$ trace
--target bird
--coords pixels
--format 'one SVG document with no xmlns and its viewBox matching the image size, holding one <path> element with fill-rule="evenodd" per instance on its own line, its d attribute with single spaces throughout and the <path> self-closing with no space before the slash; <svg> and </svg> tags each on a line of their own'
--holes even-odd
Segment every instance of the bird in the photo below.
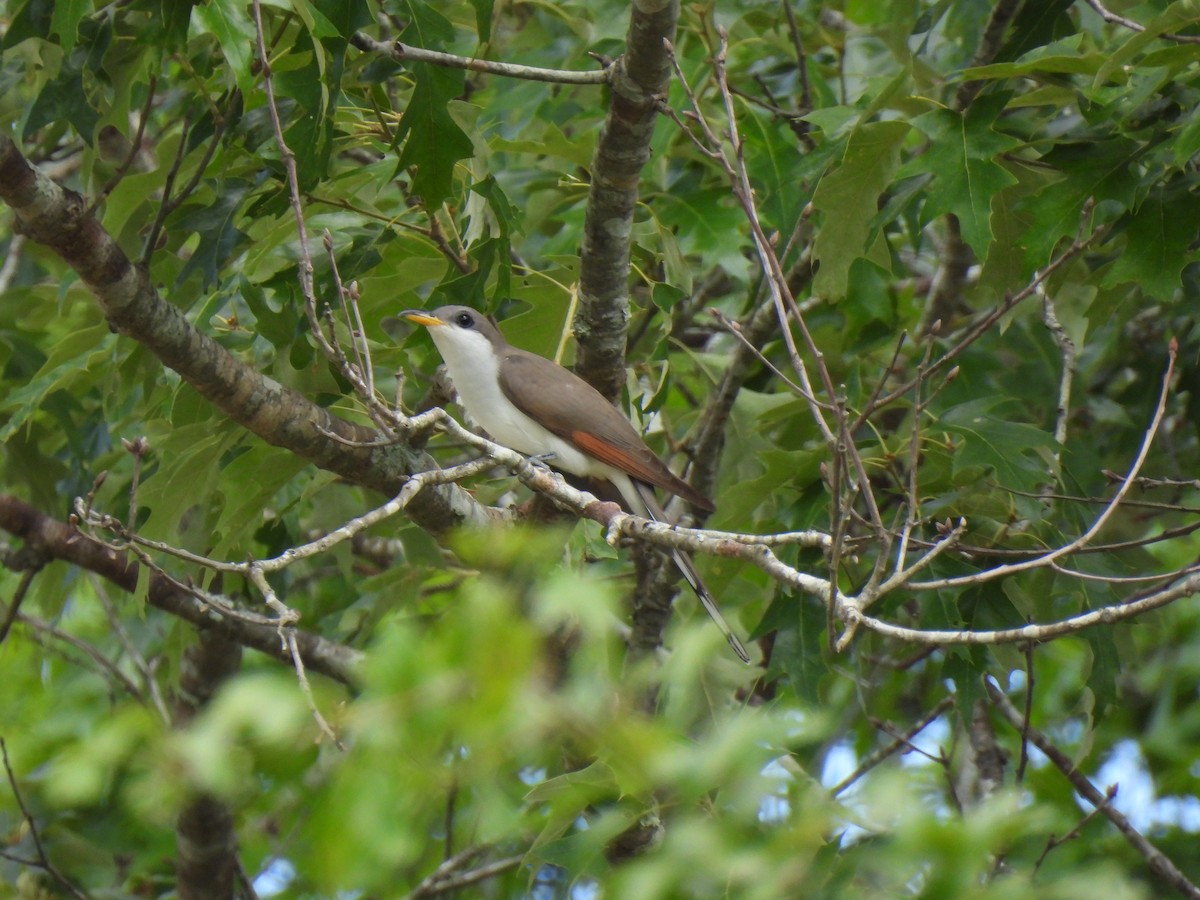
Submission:
<svg viewBox="0 0 1200 900">
<path fill-rule="evenodd" d="M 630 513 L 657 521 L 667 520 L 655 494 L 655 486 L 708 513 L 715 509 L 709 499 L 675 474 L 646 444 L 628 419 L 588 382 L 553 361 L 509 344 L 493 321 L 471 307 L 450 304 L 431 311 L 412 309 L 402 311 L 399 317 L 426 327 L 444 362 L 464 410 L 497 442 L 575 476 L 606 481 L 613 484 Z M 672 559 L 706 611 L 742 662 L 750 663 L 749 653 L 722 614 L 686 551 L 671 549 Z"/>
</svg>

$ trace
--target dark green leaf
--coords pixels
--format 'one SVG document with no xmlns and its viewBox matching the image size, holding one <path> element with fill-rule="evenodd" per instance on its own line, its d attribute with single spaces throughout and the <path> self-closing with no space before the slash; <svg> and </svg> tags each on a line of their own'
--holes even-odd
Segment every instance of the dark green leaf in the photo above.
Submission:
<svg viewBox="0 0 1200 900">
<path fill-rule="evenodd" d="M 476 27 L 479 43 L 484 44 L 491 42 L 491 24 L 494 7 L 494 0 L 470 0 L 471 4 L 475 11 Z"/>
<path fill-rule="evenodd" d="M 1182 286 L 1181 277 L 1182 269 L 1197 260 L 1196 242 L 1200 223 L 1194 219 L 1195 198 L 1189 193 L 1166 197 L 1157 191 L 1117 224 L 1125 235 L 1127 243 L 1124 251 L 1109 270 L 1105 278 L 1106 285 L 1134 282 L 1151 298 L 1161 300 L 1170 299 Z"/>
<path fill-rule="evenodd" d="M 927 201 L 926 216 L 951 213 L 958 217 L 963 237 L 980 261 L 986 260 L 993 240 L 991 221 L 993 199 L 1007 186 L 1015 183 L 1015 178 L 997 161 L 1001 155 L 1016 148 L 1020 142 L 995 130 L 994 125 L 1005 98 L 996 97 L 975 102 L 964 115 L 945 109 L 927 113 L 913 120 L 913 124 L 928 136 L 930 145 L 925 155 L 904 167 L 901 174 L 906 176 L 924 172 L 933 174 Z"/>
<path fill-rule="evenodd" d="M 0 48 L 8 49 L 32 37 L 50 40 L 54 21 L 56 0 L 27 0 L 11 17 L 0 44 Z"/>
<path fill-rule="evenodd" d="M 339 43 L 343 46 L 355 32 L 369 25 L 372 20 L 371 5 L 365 0 L 311 0 L 313 10 L 335 28 L 335 33 L 344 39 Z M 321 39 L 333 36 L 326 33 L 323 27 L 313 33 Z"/>
<path fill-rule="evenodd" d="M 825 659 L 827 620 L 823 605 L 810 597 L 791 594 L 781 594 L 772 603 L 761 621 L 752 632 L 751 639 L 757 639 L 775 631 L 772 662 L 786 676 L 798 698 L 815 705 L 820 701 L 820 684 L 830 671 Z"/>
<path fill-rule="evenodd" d="M 425 0 L 402 0 L 398 5 L 405 12 L 408 23 L 401 34 L 400 39 L 423 49 L 440 50 L 455 37 L 454 27 L 449 20 Z"/>
<path fill-rule="evenodd" d="M 257 38 L 254 24 L 249 17 L 249 6 L 226 0 L 214 0 L 195 6 L 192 12 L 192 21 L 199 31 L 212 34 L 220 45 L 225 64 L 230 70 L 244 94 L 252 92 L 257 76 L 251 69 L 251 63 L 254 58 Z"/>
<path fill-rule="evenodd" d="M 178 280 L 180 284 L 194 272 L 200 272 L 203 284 L 206 288 L 218 281 L 220 268 L 237 246 L 246 236 L 236 226 L 241 204 L 251 188 L 249 184 L 227 180 L 220 195 L 214 198 L 209 206 L 185 208 L 174 222 L 174 227 L 200 236 L 199 247 L 179 272 Z"/>
<path fill-rule="evenodd" d="M 419 63 L 415 68 L 415 86 L 406 109 L 396 130 L 396 141 L 404 143 L 398 167 L 410 169 L 413 191 L 422 197 L 428 207 L 435 208 L 449 195 L 454 169 L 458 161 L 470 157 L 473 151 L 472 142 L 450 115 L 446 105 L 463 93 L 465 82 L 463 71 Z"/>
<path fill-rule="evenodd" d="M 959 472 L 977 466 L 994 471 L 1003 485 L 1024 491 L 1031 491 L 1046 480 L 1049 471 L 1046 456 L 1038 451 L 1052 452 L 1057 445 L 1049 432 L 998 414 L 1007 401 L 1002 397 L 975 400 L 946 410 L 938 418 L 938 427 L 962 437 L 962 444 L 957 448 L 954 459 L 954 471 Z"/>
</svg>

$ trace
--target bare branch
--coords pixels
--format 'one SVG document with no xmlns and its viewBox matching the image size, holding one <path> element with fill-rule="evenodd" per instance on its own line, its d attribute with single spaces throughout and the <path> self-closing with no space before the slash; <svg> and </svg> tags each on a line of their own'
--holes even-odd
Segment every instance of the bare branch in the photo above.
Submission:
<svg viewBox="0 0 1200 900">
<path fill-rule="evenodd" d="M 835 797 L 842 793 L 869 771 L 896 753 L 911 749 L 913 739 L 921 732 L 952 707 L 954 701 L 952 697 L 945 697 L 931 710 L 908 729 L 898 735 L 888 744 L 877 749 L 867 756 L 852 773 L 830 789 L 830 794 Z"/>
<path fill-rule="evenodd" d="M 1098 0 L 1087 0 L 1088 5 L 1100 15 L 1107 23 L 1119 25 L 1130 30 L 1140 33 L 1146 31 L 1145 26 L 1132 19 L 1116 14 L 1109 10 Z M 1200 43 L 1200 36 L 1191 35 L 1159 34 L 1159 38 L 1180 43 Z"/>
<path fill-rule="evenodd" d="M 89 540 L 68 525 L 45 515 L 15 497 L 0 494 L 0 528 L 20 537 L 50 558 L 61 559 L 96 573 L 130 593 L 137 589 L 140 567 L 101 543 Z M 276 626 L 236 620 L 223 610 L 233 608 L 231 603 L 221 607 L 198 600 L 193 594 L 156 573 L 150 576 L 147 600 L 151 605 L 200 627 L 214 629 L 245 646 L 290 663 L 291 656 L 281 651 Z M 356 684 L 356 670 L 361 660 L 360 652 L 314 634 L 297 630 L 295 636 L 307 667 L 348 685 Z"/>
<path fill-rule="evenodd" d="M 1059 347 L 1062 358 L 1058 403 L 1056 413 L 1055 440 L 1058 445 L 1053 454 L 1053 468 L 1051 474 L 1052 482 L 1057 483 L 1061 477 L 1061 453 L 1067 439 L 1067 429 L 1070 412 L 1071 387 L 1074 379 L 1078 352 L 1074 342 L 1058 318 L 1054 302 L 1042 285 L 1039 289 L 1043 298 L 1043 320 Z"/>
<path fill-rule="evenodd" d="M 607 83 L 610 79 L 611 66 L 606 66 L 598 70 L 584 71 L 559 70 L 457 56 L 452 54 L 424 49 L 404 44 L 397 40 L 389 42 L 379 41 L 361 32 L 356 32 L 350 40 L 351 45 L 362 51 L 386 56 L 397 62 L 422 62 L 449 68 L 454 68 L 518 79 L 565 84 L 596 85 Z"/>
<path fill-rule="evenodd" d="M 1023 717 L 999 687 L 990 678 L 985 680 L 984 685 L 992 703 L 1015 729 L 1023 729 L 1032 743 L 1042 751 L 1067 779 L 1075 790 L 1112 822 L 1125 838 L 1146 860 L 1151 870 L 1172 887 L 1193 900 L 1200 900 L 1200 888 L 1188 879 L 1179 868 L 1132 825 L 1127 818 L 1109 802 L 1110 798 L 1095 787 L 1089 778 L 1079 771 L 1072 759 L 1035 728 L 1026 726 Z"/>
<path fill-rule="evenodd" d="M 1200 574 L 1192 574 L 1174 586 L 1128 602 L 1093 610 L 1055 622 L 1028 625 L 1006 629 L 982 631 L 962 630 L 956 631 L 922 630 L 895 625 L 864 615 L 852 606 L 846 606 L 845 617 L 847 624 L 855 622 L 873 632 L 899 640 L 932 645 L 1018 643 L 1028 641 L 1038 642 L 1076 633 L 1093 626 L 1126 620 L 1200 592 Z"/>
</svg>

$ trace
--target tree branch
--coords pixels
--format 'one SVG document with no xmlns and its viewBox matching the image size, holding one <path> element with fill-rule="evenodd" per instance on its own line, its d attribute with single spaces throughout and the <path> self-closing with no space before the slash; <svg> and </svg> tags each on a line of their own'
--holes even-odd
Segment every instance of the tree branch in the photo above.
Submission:
<svg viewBox="0 0 1200 900">
<path fill-rule="evenodd" d="M 1012 726 L 1019 731 L 1023 729 L 1029 740 L 1044 753 L 1069 781 L 1074 789 L 1111 821 L 1126 839 L 1146 860 L 1151 870 L 1171 886 L 1193 900 L 1200 900 L 1200 887 L 1191 882 L 1173 862 L 1138 831 L 1123 814 L 1109 803 L 1105 795 L 1076 767 L 1074 762 L 1039 731 L 1027 726 L 1021 713 L 1013 705 L 1001 689 L 990 679 L 985 679 L 984 684 L 990 700 Z"/>
<path fill-rule="evenodd" d="M 669 84 L 670 62 L 662 41 L 674 37 L 679 8 L 678 0 L 633 0 L 625 54 L 611 69 L 612 98 L 593 161 L 581 252 L 579 307 L 572 326 L 578 340 L 575 370 L 609 399 L 619 398 L 625 383 L 625 355 L 631 234 L 640 174 L 649 158 L 658 102 Z"/>
<path fill-rule="evenodd" d="M 594 85 L 606 83 L 609 79 L 609 68 L 585 71 L 552 69 L 466 57 L 411 46 L 398 41 L 379 41 L 361 32 L 356 32 L 350 39 L 350 44 L 361 51 L 386 56 L 397 62 L 424 62 L 448 68 L 455 68 L 519 79 L 563 84 Z"/>
<path fill-rule="evenodd" d="M 140 567 L 135 563 L 127 563 L 118 553 L 96 542 L 85 539 L 69 525 L 45 515 L 14 496 L 0 494 L 0 528 L 22 538 L 52 558 L 66 561 L 96 573 L 130 593 L 137 589 Z M 248 622 L 222 615 L 219 610 L 175 586 L 164 576 L 152 574 L 146 599 L 153 606 L 202 628 L 216 631 L 243 646 L 257 650 L 288 664 L 292 663 L 291 655 L 281 645 L 276 625 Z M 357 651 L 309 632 L 295 630 L 297 646 L 308 668 L 349 686 L 357 684 L 356 670 L 362 656 Z"/>
<path fill-rule="evenodd" d="M 61 187 L 28 163 L 9 136 L 0 134 L 0 198 L 15 211 L 19 225 L 30 238 L 54 250 L 74 269 L 96 297 L 112 328 L 144 345 L 222 412 L 272 445 L 284 448 L 357 484 L 394 494 L 409 473 L 433 467 L 433 460 L 403 444 L 375 442 L 376 432 L 340 418 L 238 360 L 209 336 L 197 330 L 176 307 L 161 298 L 145 271 L 133 265 L 120 247 L 87 210 L 83 197 Z M 457 525 L 487 518 L 481 507 L 457 487 L 423 492 L 408 512 L 416 522 L 437 535 Z"/>
</svg>

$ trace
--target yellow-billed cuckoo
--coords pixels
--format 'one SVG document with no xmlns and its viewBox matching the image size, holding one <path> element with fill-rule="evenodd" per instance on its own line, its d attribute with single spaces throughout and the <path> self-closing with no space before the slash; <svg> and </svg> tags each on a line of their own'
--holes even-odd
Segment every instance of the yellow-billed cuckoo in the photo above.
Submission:
<svg viewBox="0 0 1200 900">
<path fill-rule="evenodd" d="M 521 453 L 542 458 L 558 469 L 582 477 L 612 482 L 631 513 L 660 521 L 666 517 L 654 494 L 655 485 L 706 511 L 714 510 L 710 500 L 679 478 L 651 451 L 628 420 L 593 387 L 573 373 L 550 360 L 508 344 L 495 325 L 482 314 L 465 306 L 444 306 L 432 311 L 406 310 L 400 316 L 428 327 L 465 410 L 494 440 Z M 687 553 L 673 549 L 672 558 L 706 610 L 742 661 L 749 662 L 748 652 L 723 617 Z"/>
</svg>

